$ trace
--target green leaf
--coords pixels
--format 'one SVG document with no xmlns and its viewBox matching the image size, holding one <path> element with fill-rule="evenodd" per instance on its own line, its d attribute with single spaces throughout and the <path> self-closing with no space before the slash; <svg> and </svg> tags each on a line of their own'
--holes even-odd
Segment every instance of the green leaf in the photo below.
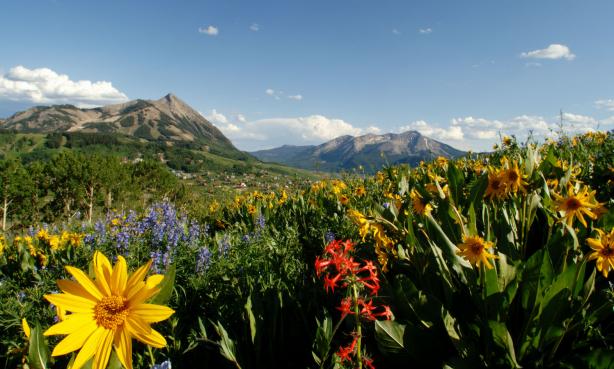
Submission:
<svg viewBox="0 0 614 369">
<path fill-rule="evenodd" d="M 31 329 L 30 337 L 29 342 L 28 363 L 31 368 L 36 369 L 46 369 L 50 354 L 49 349 L 45 341 L 42 333 L 42 329 L 39 322 L 37 322 L 34 328 Z"/>
<path fill-rule="evenodd" d="M 257 330 L 256 324 L 256 320 L 254 314 L 252 310 L 252 306 L 251 295 L 249 295 L 246 302 L 245 306 L 246 314 L 247 312 L 250 327 L 251 339 L 252 343 L 255 343 L 256 332 Z"/>
<path fill-rule="evenodd" d="M 450 194 L 454 203 L 459 205 L 462 197 L 462 190 L 461 186 L 464 184 L 465 180 L 463 174 L 451 161 L 448 165 L 447 175 L 448 179 Z"/>
<path fill-rule="evenodd" d="M 405 350 L 403 339 L 406 326 L 398 323 L 395 321 L 387 320 L 389 321 L 375 321 L 375 337 L 379 348 L 383 353 L 392 354 L 400 353 Z"/>
<path fill-rule="evenodd" d="M 333 336 L 333 326 L 331 317 L 327 314 L 322 321 L 316 319 L 317 324 L 317 328 L 315 338 L 314 338 L 312 355 L 315 361 L 318 366 L 322 366 L 323 361 L 325 361 L 328 355 Z"/>
<path fill-rule="evenodd" d="M 220 348 L 220 352 L 224 358 L 236 364 L 240 369 L 236 356 L 236 351 L 235 342 L 229 337 L 227 332 L 219 320 L 216 324 L 213 324 L 216 331 L 220 337 L 220 341 L 218 343 Z"/>
<path fill-rule="evenodd" d="M 113 350 L 110 357 L 108 364 L 106 369 L 122 369 L 122 365 L 115 351 L 116 350 Z"/>
<path fill-rule="evenodd" d="M 489 321 L 488 323 L 495 343 L 506 351 L 506 357 L 509 363 L 515 368 L 521 368 L 517 361 L 513 341 L 509 332 L 506 325 L 502 322 L 493 321 Z"/>
<path fill-rule="evenodd" d="M 163 280 L 160 284 L 160 291 L 152 298 L 151 302 L 152 304 L 165 305 L 170 301 L 172 294 L 174 285 L 176 270 L 175 264 L 171 264 L 167 270 Z"/>
</svg>

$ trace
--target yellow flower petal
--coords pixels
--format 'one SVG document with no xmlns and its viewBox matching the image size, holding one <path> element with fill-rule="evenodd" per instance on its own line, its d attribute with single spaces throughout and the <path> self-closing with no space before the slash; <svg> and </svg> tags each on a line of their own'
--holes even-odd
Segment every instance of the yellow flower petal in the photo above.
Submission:
<svg viewBox="0 0 614 369">
<path fill-rule="evenodd" d="M 59 335 L 70 334 L 79 330 L 85 325 L 89 322 L 94 320 L 92 313 L 79 313 L 69 315 L 66 320 L 60 322 L 52 326 L 43 333 L 44 336 Z"/>
<path fill-rule="evenodd" d="M 25 318 L 22 318 L 22 327 L 25 335 L 29 340 L 31 331 L 29 326 Z"/>
<path fill-rule="evenodd" d="M 94 265 L 94 271 L 96 275 L 96 280 L 95 282 L 101 292 L 106 296 L 110 296 L 111 292 L 109 282 L 107 282 L 111 280 L 112 268 L 110 263 L 108 259 L 105 255 L 100 252 L 96 251 L 93 259 Z"/>
<path fill-rule="evenodd" d="M 99 300 L 103 297 L 99 290 L 94 283 L 84 272 L 79 269 L 69 266 L 64 267 L 90 295 L 94 296 L 97 300 Z M 82 296 L 85 297 L 87 296 Z"/>
<path fill-rule="evenodd" d="M 152 304 L 141 304 L 136 306 L 131 309 L 131 313 L 136 315 L 144 321 L 148 323 L 152 323 L 161 321 L 166 319 L 170 317 L 174 312 L 174 310 L 165 306 Z"/>
<path fill-rule="evenodd" d="M 131 338 L 126 329 L 122 329 L 115 332 L 114 343 L 115 350 L 119 359 L 123 366 L 127 369 L 132 369 L 132 343 Z"/>
<path fill-rule="evenodd" d="M 104 327 L 97 327 L 93 333 L 89 336 L 83 345 L 81 349 L 77 355 L 71 369 L 79 369 L 88 361 L 94 356 L 101 341 L 107 331 Z"/>
<path fill-rule="evenodd" d="M 128 331 L 131 335 L 135 336 L 138 334 L 148 334 L 152 330 L 151 326 L 138 317 L 132 315 L 127 318 L 125 324 Z"/>
<path fill-rule="evenodd" d="M 44 297 L 50 302 L 57 306 L 61 306 L 66 310 L 71 312 L 80 313 L 87 313 L 92 312 L 95 305 L 95 302 L 89 299 L 75 295 L 69 294 L 55 294 L 51 295 L 45 295 Z"/>
<path fill-rule="evenodd" d="M 152 264 L 152 260 L 151 260 L 146 264 L 144 265 L 139 268 L 132 274 L 128 280 L 126 285 L 126 289 L 129 290 L 139 282 L 143 280 L 148 272 Z"/>
<path fill-rule="evenodd" d="M 131 335 L 140 341 L 153 347 L 160 348 L 166 346 L 166 341 L 160 333 L 153 329 L 143 322 L 139 322 L 140 319 L 135 319 L 132 317 L 125 321 Z M 150 329 L 146 332 L 143 325 L 147 326 Z"/>
<path fill-rule="evenodd" d="M 94 358 L 93 369 L 106 369 L 109 360 L 112 347 L 113 339 L 114 334 L 112 330 L 106 330 L 103 336 L 99 342 Z"/>
<path fill-rule="evenodd" d="M 122 256 L 118 256 L 118 260 L 115 265 L 113 269 L 111 279 L 111 283 L 110 287 L 113 294 L 118 296 L 122 295 L 126 287 L 127 277 L 127 264 L 125 260 Z"/>
<path fill-rule="evenodd" d="M 90 294 L 87 290 L 78 283 L 73 281 L 67 280 L 58 280 L 57 282 L 59 289 L 66 293 L 79 296 L 86 297 L 91 300 L 97 301 L 95 297 Z"/>
<path fill-rule="evenodd" d="M 89 322 L 80 329 L 67 336 L 61 341 L 56 346 L 52 352 L 52 356 L 59 356 L 64 355 L 79 349 L 93 333 L 97 328 L 97 324 L 93 321 Z"/>
<path fill-rule="evenodd" d="M 158 274 L 154 274 L 156 275 L 149 276 L 146 281 L 146 284 L 147 288 L 151 289 L 157 286 L 163 281 L 164 277 L 164 275 Z"/>
</svg>

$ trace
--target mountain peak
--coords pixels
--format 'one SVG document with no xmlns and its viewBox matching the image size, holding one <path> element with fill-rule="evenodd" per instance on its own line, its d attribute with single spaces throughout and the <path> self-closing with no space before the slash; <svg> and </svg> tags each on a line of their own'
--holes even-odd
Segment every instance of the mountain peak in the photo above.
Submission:
<svg viewBox="0 0 614 369">
<path fill-rule="evenodd" d="M 387 133 L 379 135 L 371 133 L 356 137 L 350 136 L 341 136 L 317 146 L 287 147 L 260 151 L 251 153 L 263 161 L 277 162 L 306 169 L 315 169 L 332 171 L 347 170 L 361 166 L 373 171 L 377 170 L 387 163 L 407 163 L 413 166 L 418 165 L 421 160 L 429 160 L 439 156 L 453 158 L 465 154 L 445 144 L 422 135 L 414 130 L 401 133 Z M 380 157 L 383 152 L 386 158 Z"/>
</svg>

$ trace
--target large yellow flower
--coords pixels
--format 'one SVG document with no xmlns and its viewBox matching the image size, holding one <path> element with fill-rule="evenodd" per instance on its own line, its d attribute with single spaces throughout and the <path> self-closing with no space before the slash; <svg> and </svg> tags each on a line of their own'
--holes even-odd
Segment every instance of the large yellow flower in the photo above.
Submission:
<svg viewBox="0 0 614 369">
<path fill-rule="evenodd" d="M 516 193 L 519 191 L 526 192 L 525 187 L 527 184 L 523 177 L 523 175 L 519 169 L 517 161 L 514 161 L 513 164 L 503 171 L 502 176 L 505 182 L 506 186 L 511 192 Z"/>
<path fill-rule="evenodd" d="M 491 200 L 494 198 L 502 199 L 506 197 L 508 192 L 507 188 L 507 184 L 505 176 L 505 173 L 503 173 L 494 169 L 490 169 L 488 176 L 488 186 L 484 195 L 486 197 Z"/>
<path fill-rule="evenodd" d="M 143 281 L 151 265 L 151 261 L 128 276 L 126 261 L 121 255 L 113 268 L 108 260 L 101 252 L 94 252 L 94 262 L 95 280 L 93 281 L 80 269 L 68 266 L 65 268 L 77 281 L 65 280 L 58 280 L 58 286 L 65 293 L 45 295 L 46 300 L 71 313 L 65 316 L 64 320 L 49 328 L 43 335 L 68 335 L 53 349 L 52 356 L 64 355 L 79 350 L 71 369 L 79 369 L 93 357 L 93 369 L 105 369 L 113 346 L 119 359 L 125 368 L 132 369 L 132 338 L 154 347 L 160 348 L 166 346 L 166 341 L 162 335 L 152 328 L 149 324 L 165 320 L 175 312 L 166 306 L 145 303 L 160 290 L 157 287 L 163 279 L 163 275 L 152 275 Z"/>
<path fill-rule="evenodd" d="M 484 241 L 480 236 L 463 236 L 463 242 L 459 244 L 457 254 L 462 256 L 468 260 L 472 265 L 479 266 L 481 262 L 489 269 L 494 268 L 487 259 L 494 259 L 499 258 L 495 255 L 491 254 L 486 250 L 493 247 L 493 243 L 488 241 Z"/>
<path fill-rule="evenodd" d="M 592 211 L 602 205 L 594 199 L 595 191 L 589 192 L 589 188 L 585 186 L 576 193 L 575 192 L 573 186 L 568 186 L 567 196 L 563 196 L 553 193 L 556 200 L 556 210 L 561 213 L 562 217 L 561 221 L 565 220 L 566 224 L 571 228 L 575 216 L 586 227 L 588 226 L 584 216 L 585 215 L 594 220 L 597 219 L 597 215 Z"/>
<path fill-rule="evenodd" d="M 423 198 L 418 191 L 414 188 L 410 193 L 410 197 L 412 201 L 412 206 L 415 213 L 422 215 L 428 215 L 432 212 L 432 207 L 429 203 L 424 201 Z"/>
<path fill-rule="evenodd" d="M 599 233 L 599 238 L 588 238 L 587 242 L 593 251 L 589 256 L 588 260 L 596 260 L 596 264 L 598 271 L 602 272 L 605 278 L 607 278 L 610 269 L 614 269 L 614 229 L 611 230 L 609 234 L 599 229 L 595 229 Z"/>
</svg>

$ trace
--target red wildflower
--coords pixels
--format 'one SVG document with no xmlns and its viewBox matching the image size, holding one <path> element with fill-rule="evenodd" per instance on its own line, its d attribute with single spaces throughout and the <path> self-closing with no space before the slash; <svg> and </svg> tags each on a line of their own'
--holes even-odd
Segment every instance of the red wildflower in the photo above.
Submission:
<svg viewBox="0 0 614 369">
<path fill-rule="evenodd" d="M 383 317 L 387 320 L 390 320 L 392 317 L 392 313 L 389 306 L 383 305 L 384 311 L 374 314 L 374 316 L 379 316 Z"/>
<path fill-rule="evenodd" d="M 375 366 L 373 364 L 373 359 L 368 357 L 363 357 L 363 363 L 366 368 L 371 369 L 375 369 Z"/>
<path fill-rule="evenodd" d="M 323 271 L 331 264 L 331 261 L 329 260 L 323 260 L 318 256 L 316 257 L 315 266 L 316 271 L 318 278 L 322 272 Z"/>
<path fill-rule="evenodd" d="M 373 306 L 373 301 L 371 300 L 370 299 L 368 303 L 364 302 L 364 300 L 360 299 L 358 303 L 362 305 L 362 309 L 360 312 L 362 316 L 368 320 L 376 320 L 375 316 L 373 314 L 374 309 L 375 311 L 375 306 Z"/>
<path fill-rule="evenodd" d="M 324 286 L 327 292 L 330 287 L 331 289 L 334 294 L 334 287 L 335 289 L 337 283 L 341 277 L 341 274 L 337 274 L 336 276 L 331 279 L 329 275 L 326 275 L 324 279 Z"/>
<path fill-rule="evenodd" d="M 351 311 L 352 305 L 352 301 L 350 297 L 345 297 L 341 302 L 341 304 L 337 309 L 341 311 L 342 313 L 342 319 L 349 314 L 353 314 L 352 309 Z"/>
<path fill-rule="evenodd" d="M 350 355 L 354 353 L 356 344 L 358 339 L 358 337 L 355 333 L 353 341 L 348 346 L 344 347 L 340 347 L 339 351 L 337 354 L 340 358 L 342 362 L 347 360 L 351 362 L 351 358 Z"/>
</svg>

